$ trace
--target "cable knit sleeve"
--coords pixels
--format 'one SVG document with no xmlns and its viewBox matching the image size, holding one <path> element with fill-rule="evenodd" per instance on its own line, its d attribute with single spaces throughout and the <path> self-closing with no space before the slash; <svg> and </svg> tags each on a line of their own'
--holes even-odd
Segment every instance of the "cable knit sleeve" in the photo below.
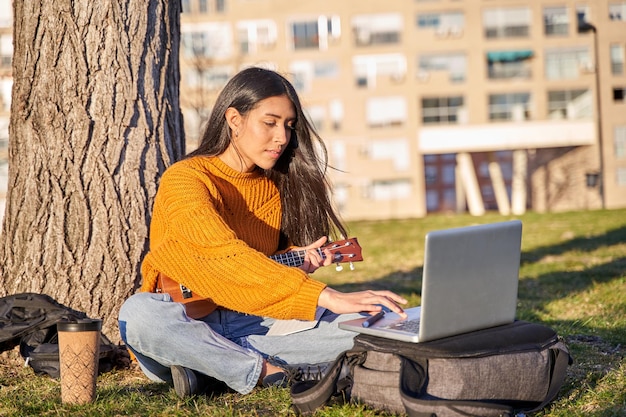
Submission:
<svg viewBox="0 0 626 417">
<path fill-rule="evenodd" d="M 200 157 L 177 163 L 168 169 L 162 178 L 155 202 L 150 233 L 150 249 L 142 265 L 143 282 L 142 291 L 153 291 L 158 271 L 164 273 L 203 297 L 210 298 L 219 305 L 240 312 L 283 319 L 313 319 L 318 298 L 325 284 L 312 279 L 300 269 L 284 266 L 267 257 L 277 250 L 281 214 L 280 197 L 273 183 L 258 174 L 242 174 L 231 172 L 219 160 Z"/>
</svg>

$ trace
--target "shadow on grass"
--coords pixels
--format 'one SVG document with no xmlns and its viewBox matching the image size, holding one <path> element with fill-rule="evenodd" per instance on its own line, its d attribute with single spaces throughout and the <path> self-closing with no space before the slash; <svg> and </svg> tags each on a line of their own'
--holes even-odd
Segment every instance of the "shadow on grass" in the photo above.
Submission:
<svg viewBox="0 0 626 417">
<path fill-rule="evenodd" d="M 519 296 L 520 300 L 527 300 L 537 306 L 581 292 L 595 284 L 600 283 L 607 283 L 613 280 L 623 277 L 626 270 L 626 257 L 621 257 L 607 263 L 601 264 L 579 271 L 564 271 L 552 272 L 541 275 L 535 279 L 526 279 L 520 280 L 519 289 Z"/>
<path fill-rule="evenodd" d="M 542 313 L 547 311 L 547 307 L 552 302 L 582 293 L 598 284 L 606 284 L 624 277 L 626 269 L 626 256 L 620 256 L 607 262 L 580 269 L 562 267 L 561 270 L 544 273 L 533 279 L 521 279 L 519 285 L 518 298 L 522 308 L 520 312 L 521 318 L 531 321 L 541 321 Z M 589 238 L 576 238 L 560 244 L 536 249 L 522 254 L 522 264 L 526 263 L 553 262 L 550 258 L 569 253 L 589 253 L 602 248 L 611 246 L 626 242 L 626 227 L 621 227 L 600 235 Z M 594 327 L 586 326 L 579 321 L 573 322 L 555 320 L 545 324 L 556 326 L 562 331 L 580 333 L 591 335 L 601 333 L 607 337 L 622 344 L 626 343 L 626 329 L 622 327 L 616 327 L 602 330 Z M 566 265 L 568 261 L 564 260 L 562 264 Z M 576 259 L 576 263 L 580 263 L 580 259 Z M 584 306 L 579 307 L 584 311 Z"/>
<path fill-rule="evenodd" d="M 590 252 L 600 248 L 626 242 L 626 226 L 611 230 L 603 234 L 587 238 L 585 237 L 578 237 L 567 241 L 560 244 L 540 247 L 528 252 L 523 252 L 521 258 L 521 265 L 538 262 L 547 257 L 561 255 L 568 252 L 575 251 Z"/>
</svg>

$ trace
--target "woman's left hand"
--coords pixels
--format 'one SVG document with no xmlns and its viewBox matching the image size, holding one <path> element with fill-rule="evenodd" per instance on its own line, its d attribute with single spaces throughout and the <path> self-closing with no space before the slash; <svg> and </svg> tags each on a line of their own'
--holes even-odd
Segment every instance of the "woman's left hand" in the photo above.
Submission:
<svg viewBox="0 0 626 417">
<path fill-rule="evenodd" d="M 299 268 L 305 272 L 310 274 L 316 271 L 320 267 L 329 265 L 332 261 L 332 257 L 330 252 L 327 249 L 323 250 L 324 256 L 323 258 L 318 249 L 322 247 L 327 241 L 327 237 L 322 237 L 313 243 L 305 247 L 297 247 L 292 249 L 295 251 L 305 251 L 304 262 Z"/>
</svg>

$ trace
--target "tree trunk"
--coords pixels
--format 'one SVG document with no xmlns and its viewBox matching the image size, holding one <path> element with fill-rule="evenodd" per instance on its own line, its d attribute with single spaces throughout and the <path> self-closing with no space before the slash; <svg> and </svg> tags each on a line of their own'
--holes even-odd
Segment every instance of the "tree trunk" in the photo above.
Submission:
<svg viewBox="0 0 626 417">
<path fill-rule="evenodd" d="M 117 314 L 120 304 L 140 286 L 139 265 L 146 250 L 150 214 L 160 175 L 168 165 L 184 154 L 184 135 L 179 103 L 179 70 L 180 2 L 164 0 L 113 0 L 107 1 L 73 0 L 14 0 L 14 29 L 13 88 L 10 126 L 9 179 L 6 210 L 0 242 L 0 295 L 31 292 L 48 294 L 61 303 L 103 320 L 103 332 L 118 342 Z"/>
</svg>

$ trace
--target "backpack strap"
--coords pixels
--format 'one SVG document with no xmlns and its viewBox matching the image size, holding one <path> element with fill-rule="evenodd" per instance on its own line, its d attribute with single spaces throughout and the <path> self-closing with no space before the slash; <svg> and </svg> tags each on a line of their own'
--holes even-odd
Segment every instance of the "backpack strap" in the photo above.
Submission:
<svg viewBox="0 0 626 417">
<path fill-rule="evenodd" d="M 339 355 L 321 380 L 317 381 L 300 381 L 293 384 L 290 390 L 293 408 L 299 414 L 308 414 L 325 405 L 334 397 L 341 397 L 339 402 L 345 402 L 349 400 L 350 392 L 352 385 L 352 374 L 351 370 L 355 362 L 355 356 L 348 351 Z"/>
</svg>

